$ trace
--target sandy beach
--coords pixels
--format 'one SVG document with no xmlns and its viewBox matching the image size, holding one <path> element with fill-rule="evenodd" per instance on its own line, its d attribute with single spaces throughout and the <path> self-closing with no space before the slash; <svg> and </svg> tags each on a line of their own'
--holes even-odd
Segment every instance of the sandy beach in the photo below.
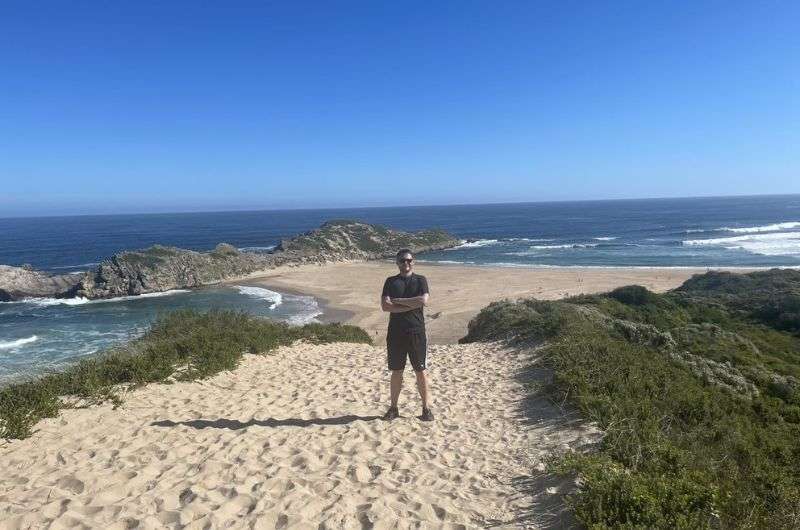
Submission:
<svg viewBox="0 0 800 530">
<path fill-rule="evenodd" d="M 239 368 L 200 382 L 151 385 L 128 394 L 118 410 L 109 405 L 64 411 L 59 418 L 42 420 L 31 438 L 0 446 L 0 528 L 327 528 L 472 528 L 559 527 L 565 523 L 563 497 L 572 484 L 544 476 L 542 459 L 552 451 L 583 448 L 597 440 L 599 434 L 545 399 L 531 400 L 517 377 L 536 353 L 509 350 L 497 344 L 441 345 L 430 348 L 435 423 L 419 422 L 419 400 L 409 373 L 400 400 L 401 419 L 386 423 L 377 417 L 385 410 L 388 381 L 383 347 L 340 343 L 313 345 L 299 343 L 264 356 L 247 354 Z"/>
<path fill-rule="evenodd" d="M 549 300 L 577 294 L 604 292 L 623 285 L 638 284 L 658 293 L 677 287 L 694 274 L 705 273 L 707 269 L 675 268 L 527 268 L 444 265 L 419 262 L 415 265 L 414 272 L 425 275 L 430 286 L 431 300 L 425 311 L 429 344 L 453 344 L 467 333 L 467 324 L 481 309 L 492 302 L 506 298 L 532 297 Z M 379 299 L 385 277 L 398 273 L 393 261 L 345 263 L 284 267 L 250 277 L 238 283 L 315 296 L 322 301 L 325 309 L 324 321 L 341 321 L 360 326 L 369 332 L 378 345 L 385 341 L 388 315 L 380 310 Z"/>
</svg>

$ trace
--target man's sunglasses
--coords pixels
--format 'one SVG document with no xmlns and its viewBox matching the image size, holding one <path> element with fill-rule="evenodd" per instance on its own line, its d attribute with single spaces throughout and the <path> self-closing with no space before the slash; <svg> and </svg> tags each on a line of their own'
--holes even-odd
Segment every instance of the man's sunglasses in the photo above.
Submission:
<svg viewBox="0 0 800 530">
<path fill-rule="evenodd" d="M 411 263 L 415 260 L 411 259 L 400 259 L 396 261 L 399 263 Z"/>
</svg>

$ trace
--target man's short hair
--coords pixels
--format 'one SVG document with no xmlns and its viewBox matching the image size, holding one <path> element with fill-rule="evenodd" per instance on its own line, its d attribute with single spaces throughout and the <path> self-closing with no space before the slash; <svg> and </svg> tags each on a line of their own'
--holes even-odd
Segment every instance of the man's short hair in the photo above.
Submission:
<svg viewBox="0 0 800 530">
<path fill-rule="evenodd" d="M 413 254 L 410 249 L 404 248 L 398 251 L 396 255 L 396 260 L 398 260 L 403 256 L 406 254 L 410 254 L 413 259 Z"/>
</svg>

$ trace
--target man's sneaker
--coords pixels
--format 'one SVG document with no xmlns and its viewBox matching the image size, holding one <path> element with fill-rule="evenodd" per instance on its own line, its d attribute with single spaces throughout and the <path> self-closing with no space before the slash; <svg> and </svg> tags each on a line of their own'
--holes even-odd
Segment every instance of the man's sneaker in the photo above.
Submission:
<svg viewBox="0 0 800 530">
<path fill-rule="evenodd" d="M 389 421 L 395 419 L 399 417 L 399 412 L 397 407 L 395 406 L 390 406 L 390 407 L 387 411 L 383 416 L 382 419 L 385 420 Z"/>
<path fill-rule="evenodd" d="M 434 417 L 430 409 L 426 408 L 423 408 L 422 416 L 421 414 L 420 418 L 423 421 L 433 421 Z"/>
</svg>

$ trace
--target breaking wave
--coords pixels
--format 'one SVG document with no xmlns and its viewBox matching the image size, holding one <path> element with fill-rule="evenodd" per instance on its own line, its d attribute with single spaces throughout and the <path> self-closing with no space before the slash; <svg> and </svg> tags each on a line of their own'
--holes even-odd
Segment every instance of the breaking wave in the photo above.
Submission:
<svg viewBox="0 0 800 530">
<path fill-rule="evenodd" d="M 791 230 L 800 228 L 800 221 L 789 221 L 785 222 L 749 227 L 723 227 L 708 229 L 688 229 L 683 232 L 686 233 L 728 232 L 748 234 L 749 233 L 756 233 L 775 232 L 785 230 Z"/>
<path fill-rule="evenodd" d="M 74 265 L 62 266 L 56 266 L 50 268 L 52 269 L 73 269 L 87 267 L 92 267 L 100 264 L 98 263 L 100 262 L 91 262 L 87 263 Z"/>
<path fill-rule="evenodd" d="M 719 246 L 730 250 L 738 249 L 757 254 L 771 256 L 800 256 L 800 232 L 781 232 L 777 233 L 755 233 L 748 235 L 717 238 L 690 240 L 681 241 L 684 246 Z"/>
<path fill-rule="evenodd" d="M 312 323 L 317 323 L 320 321 L 316 318 L 324 313 L 319 306 L 318 302 L 313 296 L 292 295 L 292 300 L 300 303 L 303 307 L 300 313 L 290 316 L 286 321 L 291 325 L 302 325 Z"/>
<path fill-rule="evenodd" d="M 545 245 L 534 245 L 529 248 L 534 249 L 541 250 L 544 249 L 557 249 L 580 248 L 588 248 L 597 247 L 600 243 L 576 243 L 572 244 Z"/>
<path fill-rule="evenodd" d="M 499 243 L 499 240 L 495 239 L 479 239 L 472 241 L 462 240 L 458 246 L 445 250 L 454 250 L 466 248 L 477 248 L 492 245 Z"/>
<path fill-rule="evenodd" d="M 800 222 L 792 221 L 760 226 L 739 228 L 730 228 L 726 227 L 719 230 L 729 231 L 736 233 L 750 233 L 773 232 L 783 230 L 788 230 L 800 228 Z"/>
<path fill-rule="evenodd" d="M 151 298 L 167 296 L 189 292 L 188 290 L 182 289 L 177 289 L 160 292 L 149 293 L 105 299 L 89 299 L 84 297 L 62 298 L 27 298 L 17 301 L 8 303 L 20 304 L 21 303 L 30 304 L 44 307 L 60 305 L 72 306 L 76 306 L 88 304 L 111 303 L 122 301 L 134 300 L 144 298 Z"/>
<path fill-rule="evenodd" d="M 276 245 L 270 245 L 266 246 L 254 246 L 242 247 L 238 248 L 239 251 L 246 252 L 268 252 L 274 250 L 276 247 Z"/>
<path fill-rule="evenodd" d="M 38 340 L 38 336 L 34 335 L 29 337 L 19 339 L 12 341 L 0 341 L 0 350 L 11 349 L 17 348 L 30 343 L 34 342 Z"/>
<path fill-rule="evenodd" d="M 282 304 L 283 300 L 283 296 L 279 293 L 270 290 L 265 288 L 250 286 L 241 286 L 237 285 L 236 287 L 241 294 L 265 300 L 270 303 L 270 308 L 273 309 Z"/>
</svg>

